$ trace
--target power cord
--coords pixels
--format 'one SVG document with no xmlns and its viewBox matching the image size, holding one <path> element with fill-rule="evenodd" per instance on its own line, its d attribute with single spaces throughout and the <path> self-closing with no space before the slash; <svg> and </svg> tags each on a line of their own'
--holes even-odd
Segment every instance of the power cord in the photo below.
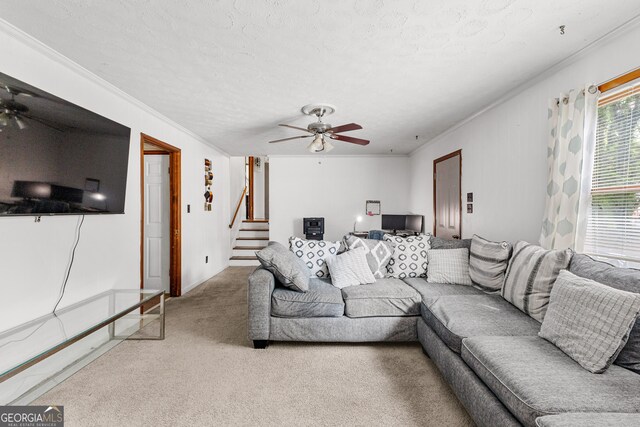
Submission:
<svg viewBox="0 0 640 427">
<path fill-rule="evenodd" d="M 55 316 L 55 312 L 64 295 L 72 267 L 74 262 L 76 249 L 79 243 L 81 234 L 81 229 L 85 219 L 85 215 L 82 215 L 81 219 L 78 223 L 75 234 L 76 238 L 72 251 L 70 260 L 65 276 L 61 289 L 59 297 L 53 309 L 53 313 Z"/>
</svg>

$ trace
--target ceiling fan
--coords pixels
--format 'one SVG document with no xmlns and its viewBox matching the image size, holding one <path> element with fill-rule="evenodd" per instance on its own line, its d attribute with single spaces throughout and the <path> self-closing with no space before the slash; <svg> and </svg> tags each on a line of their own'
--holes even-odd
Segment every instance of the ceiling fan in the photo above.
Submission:
<svg viewBox="0 0 640 427">
<path fill-rule="evenodd" d="M 323 122 L 323 116 L 335 113 L 335 107 L 327 104 L 312 104 L 302 107 L 301 111 L 307 115 L 316 115 L 317 121 L 310 124 L 305 128 L 284 124 L 278 124 L 281 126 L 303 131 L 310 134 L 270 141 L 268 143 L 277 143 L 296 139 L 313 137 L 314 139 L 308 147 L 308 150 L 313 153 L 322 152 L 330 152 L 335 146 L 328 140 L 331 139 L 361 145 L 368 145 L 370 141 L 362 139 L 341 135 L 339 133 L 361 129 L 363 128 L 359 124 L 353 123 L 332 127 L 332 125 Z"/>
<path fill-rule="evenodd" d="M 25 105 L 15 100 L 16 96 L 22 96 L 31 98 L 39 96 L 31 92 L 0 83 L 0 90 L 4 89 L 10 96 L 10 99 L 4 99 L 0 98 L 0 131 L 2 131 L 2 127 L 6 127 L 13 124 L 20 130 L 26 129 L 28 125 L 25 119 L 32 120 L 59 131 L 63 131 L 47 120 L 37 118 L 29 114 L 29 108 Z"/>
</svg>

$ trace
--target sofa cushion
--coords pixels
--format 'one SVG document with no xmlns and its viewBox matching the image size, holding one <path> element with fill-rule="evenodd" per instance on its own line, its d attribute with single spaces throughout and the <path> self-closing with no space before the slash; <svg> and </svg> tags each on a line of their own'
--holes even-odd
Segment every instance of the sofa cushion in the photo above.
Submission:
<svg viewBox="0 0 640 427">
<path fill-rule="evenodd" d="M 617 268 L 605 262 L 595 260 L 586 255 L 580 254 L 575 254 L 570 263 L 569 271 L 578 276 L 592 280 L 622 290 L 629 292 L 640 293 L 640 270 L 628 268 Z M 628 340 L 626 344 L 618 356 L 614 363 L 640 374 L 640 317 L 639 317 L 630 333 Z"/>
<path fill-rule="evenodd" d="M 546 250 L 538 246 L 519 240 L 514 247 L 514 251 L 505 275 L 505 279 L 502 290 L 502 296 L 508 301 L 538 321 L 542 323 L 547 308 L 550 292 L 560 270 L 568 267 L 573 252 L 569 249 L 563 250 Z"/>
<path fill-rule="evenodd" d="M 584 369 L 551 343 L 539 337 L 486 337 L 465 338 L 462 347 L 462 358 L 518 419 L 526 426 L 535 426 L 535 419 L 541 416 L 566 412 L 640 412 L 640 376 L 626 369 L 614 365 L 603 374 L 592 374 Z"/>
<path fill-rule="evenodd" d="M 420 294 L 411 287 L 398 279 L 390 278 L 379 279 L 373 284 L 349 287 L 342 289 L 342 294 L 345 304 L 345 315 L 353 318 L 366 317 L 403 316 L 415 316 L 420 314 L 420 303 L 421 299 Z"/>
<path fill-rule="evenodd" d="M 472 287 L 453 284 L 429 283 L 425 278 L 408 278 L 403 281 L 416 290 L 421 295 L 422 303 L 428 307 L 440 297 L 450 295 L 483 295 L 483 293 L 477 289 Z"/>
<path fill-rule="evenodd" d="M 445 239 L 431 235 L 429 241 L 431 248 L 436 249 L 450 249 L 465 248 L 469 249 L 471 244 L 471 239 Z"/>
<path fill-rule="evenodd" d="M 298 258 L 302 259 L 311 271 L 311 274 L 321 278 L 329 278 L 329 272 L 325 262 L 326 257 L 338 254 L 342 246 L 340 242 L 309 240 L 302 239 L 295 237 L 289 238 L 290 249 Z"/>
<path fill-rule="evenodd" d="M 506 241 L 498 242 L 492 242 L 477 235 L 473 235 L 470 250 L 469 271 L 471 280 L 479 287 L 488 292 L 497 292 L 501 290 L 504 281 L 504 277 L 512 251 L 512 245 Z"/>
<path fill-rule="evenodd" d="M 329 270 L 333 286 L 340 288 L 374 283 L 376 280 L 368 265 L 364 247 L 359 247 L 338 255 L 327 257 L 325 261 Z"/>
<path fill-rule="evenodd" d="M 524 314 L 497 295 L 480 294 L 482 295 L 460 295 L 442 296 L 429 306 L 421 305 L 423 319 L 449 347 L 453 352 L 460 353 L 463 339 L 468 337 L 485 336 L 537 335 L 541 324 Z"/>
<path fill-rule="evenodd" d="M 305 292 L 309 289 L 310 271 L 302 260 L 281 244 L 276 242 L 270 242 L 267 247 L 255 253 L 259 261 L 264 268 L 274 274 L 274 275 L 283 286 L 301 292 Z"/>
<path fill-rule="evenodd" d="M 587 426 L 610 427 L 635 427 L 640 426 L 640 414 L 626 413 L 565 413 L 561 414 L 544 416 L 536 419 L 536 427 L 583 427 Z"/>
<path fill-rule="evenodd" d="M 348 250 L 352 250 L 356 248 L 361 247 L 365 249 L 366 257 L 368 265 L 375 278 L 382 278 L 386 277 L 387 273 L 386 267 L 393 255 L 394 247 L 393 243 L 388 241 L 368 239 L 363 239 L 353 235 L 349 235 L 344 237 L 344 243 Z"/>
<path fill-rule="evenodd" d="M 579 277 L 566 270 L 560 272 L 552 290 L 548 309 L 539 334 L 543 338 L 551 342 L 586 369 L 593 373 L 600 373 L 606 370 L 617 356 L 626 343 L 631 329 L 640 311 L 640 294 L 622 291 L 599 283 L 589 279 Z"/>
<path fill-rule="evenodd" d="M 325 279 L 311 278 L 309 284 L 309 290 L 304 293 L 295 291 L 282 287 L 278 287 L 273 290 L 271 301 L 272 301 L 271 314 L 278 317 L 338 317 L 344 315 L 344 303 L 340 289 L 333 286 L 329 280 Z"/>
<path fill-rule="evenodd" d="M 469 275 L 469 250 L 465 248 L 459 248 L 455 249 L 433 249 L 428 252 L 428 264 L 427 281 L 431 283 L 447 283 L 471 286 L 473 284 Z"/>
<path fill-rule="evenodd" d="M 403 237 L 395 235 L 385 234 L 383 239 L 395 245 L 393 254 L 387 266 L 388 276 L 400 279 L 416 277 L 424 277 L 427 272 L 427 252 L 429 249 L 429 235 L 423 235 Z"/>
</svg>

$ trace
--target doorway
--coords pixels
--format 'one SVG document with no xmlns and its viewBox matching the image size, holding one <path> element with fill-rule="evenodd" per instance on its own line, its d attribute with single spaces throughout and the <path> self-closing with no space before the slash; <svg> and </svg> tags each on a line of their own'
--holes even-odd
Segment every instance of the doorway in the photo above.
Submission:
<svg viewBox="0 0 640 427">
<path fill-rule="evenodd" d="M 140 249 L 141 253 L 140 268 L 141 289 L 162 289 L 172 297 L 180 296 L 181 292 L 181 163 L 181 150 L 175 147 L 145 134 L 141 134 L 140 152 L 141 162 L 141 240 Z"/>
<path fill-rule="evenodd" d="M 458 150 L 434 160 L 433 171 L 434 225 L 433 232 L 435 236 L 447 239 L 461 239 L 461 218 L 462 214 L 461 189 L 462 151 Z"/>
</svg>

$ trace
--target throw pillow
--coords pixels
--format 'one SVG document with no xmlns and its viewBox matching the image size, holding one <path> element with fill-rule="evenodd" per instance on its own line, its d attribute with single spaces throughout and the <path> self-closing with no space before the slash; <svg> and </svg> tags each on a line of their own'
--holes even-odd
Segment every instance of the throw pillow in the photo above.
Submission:
<svg viewBox="0 0 640 427">
<path fill-rule="evenodd" d="M 560 271 L 568 267 L 573 252 L 569 249 L 565 250 L 547 250 L 520 240 L 514 247 L 514 252 L 506 272 L 502 292 L 502 297 L 524 312 L 540 322 L 544 319 L 552 287 Z"/>
<path fill-rule="evenodd" d="M 341 289 L 345 287 L 365 284 L 374 283 L 376 280 L 369 267 L 366 256 L 366 250 L 362 246 L 338 255 L 325 258 L 328 267 L 332 281 L 333 286 Z"/>
<path fill-rule="evenodd" d="M 431 235 L 429 241 L 431 249 L 452 249 L 465 248 L 469 249 L 471 244 L 471 239 L 446 239 L 438 237 Z"/>
<path fill-rule="evenodd" d="M 589 279 L 583 279 L 563 269 L 552 288 L 548 310 L 538 335 L 551 342 L 586 369 L 593 373 L 602 373 L 608 368 L 625 345 L 632 327 L 640 311 L 640 295 L 612 288 Z"/>
<path fill-rule="evenodd" d="M 471 279 L 477 287 L 486 292 L 496 292 L 501 289 L 504 281 L 504 276 L 512 250 L 512 245 L 507 242 L 493 242 L 485 239 L 477 235 L 473 235 L 471 241 L 469 267 L 469 271 Z"/>
<path fill-rule="evenodd" d="M 329 278 L 329 272 L 325 263 L 325 258 L 337 254 L 341 246 L 340 242 L 309 240 L 302 239 L 295 237 L 290 237 L 290 249 L 298 258 L 302 259 L 311 271 L 311 274 L 321 278 Z"/>
<path fill-rule="evenodd" d="M 430 248 L 428 235 L 423 235 L 404 237 L 386 234 L 384 234 L 384 241 L 390 242 L 395 245 L 393 254 L 387 266 L 388 276 L 401 279 L 407 278 L 424 277 L 427 271 L 427 252 Z"/>
<path fill-rule="evenodd" d="M 344 237 L 344 242 L 348 250 L 352 250 L 359 247 L 364 248 L 368 265 L 375 278 L 384 278 L 387 272 L 386 267 L 390 260 L 393 254 L 394 246 L 391 242 L 382 240 L 364 239 L 351 235 L 349 235 Z"/>
<path fill-rule="evenodd" d="M 617 267 L 602 261 L 595 260 L 588 256 L 583 254 L 575 254 L 572 258 L 570 265 L 569 271 L 578 276 L 590 279 L 617 289 L 640 294 L 640 269 L 624 268 Z M 625 346 L 613 363 L 640 374 L 640 315 L 636 320 L 635 325 L 632 329 L 630 336 Z"/>
<path fill-rule="evenodd" d="M 310 272 L 305 263 L 282 244 L 274 242 L 270 242 L 268 247 L 256 252 L 256 256 L 264 268 L 272 273 L 282 285 L 293 290 L 304 292 L 309 291 Z"/>
<path fill-rule="evenodd" d="M 473 285 L 469 275 L 469 251 L 465 248 L 459 248 L 457 249 L 432 249 L 427 252 L 428 256 L 428 267 L 427 282 L 432 283 L 457 284 L 464 285 Z"/>
</svg>

